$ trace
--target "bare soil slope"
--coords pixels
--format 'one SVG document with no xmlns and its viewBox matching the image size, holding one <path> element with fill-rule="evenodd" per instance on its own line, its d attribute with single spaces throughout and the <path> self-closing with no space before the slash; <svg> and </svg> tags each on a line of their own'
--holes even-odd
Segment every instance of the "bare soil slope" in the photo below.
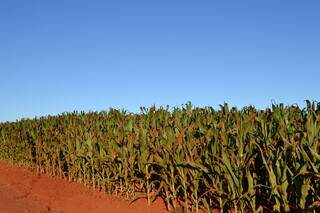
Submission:
<svg viewBox="0 0 320 213">
<path fill-rule="evenodd" d="M 89 213 L 91 212 L 98 213 L 161 213 L 166 212 L 164 203 L 158 200 L 148 207 L 146 201 L 141 199 L 130 205 L 129 202 L 115 198 L 110 197 L 103 193 L 94 191 L 87 188 L 80 184 L 74 183 L 70 183 L 60 178 L 54 177 L 50 177 L 46 175 L 36 175 L 27 169 L 14 166 L 4 162 L 0 162 L 0 213 L 45 213 L 49 212 L 60 213 Z"/>
</svg>

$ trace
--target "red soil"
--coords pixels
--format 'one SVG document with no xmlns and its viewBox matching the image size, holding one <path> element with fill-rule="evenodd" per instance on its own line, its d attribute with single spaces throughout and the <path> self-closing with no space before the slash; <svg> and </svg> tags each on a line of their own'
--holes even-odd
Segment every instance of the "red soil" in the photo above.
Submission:
<svg viewBox="0 0 320 213">
<path fill-rule="evenodd" d="M 127 201 L 122 200 L 117 198 L 113 198 L 101 192 L 93 191 L 78 183 L 71 183 L 60 178 L 47 176 L 43 174 L 37 175 L 25 168 L 19 168 L 4 162 L 0 162 L 0 213 L 57 213 L 91 213 L 89 212 L 98 213 L 152 213 L 162 213 L 166 212 L 164 203 L 160 199 L 155 201 L 150 207 L 147 204 L 146 200 L 140 199 L 131 204 Z"/>
</svg>

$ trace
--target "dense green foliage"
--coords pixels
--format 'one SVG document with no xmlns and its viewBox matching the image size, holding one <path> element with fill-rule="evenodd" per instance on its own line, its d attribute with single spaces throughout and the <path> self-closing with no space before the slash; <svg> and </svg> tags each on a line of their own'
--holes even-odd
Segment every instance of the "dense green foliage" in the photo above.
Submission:
<svg viewBox="0 0 320 213">
<path fill-rule="evenodd" d="M 201 208 L 210 210 L 216 208 L 226 211 L 232 209 L 244 212 L 292 212 L 304 210 L 316 211 L 316 201 L 320 200 L 320 104 L 307 101 L 304 110 L 296 106 L 273 105 L 271 109 L 258 110 L 251 106 L 238 110 L 234 108 L 229 109 L 225 103 L 218 111 L 210 107 L 202 108 L 193 108 L 190 103 L 170 111 L 166 108 L 142 108 L 139 115 L 113 109 L 106 112 L 77 113 L 77 112 L 0 124 L 0 158 L 21 164 L 34 166 L 38 171 L 67 178 L 71 181 L 80 181 L 97 189 L 124 196 L 143 195 L 151 202 L 157 196 L 164 198 L 170 210 L 182 205 L 186 212 L 196 212 Z"/>
</svg>

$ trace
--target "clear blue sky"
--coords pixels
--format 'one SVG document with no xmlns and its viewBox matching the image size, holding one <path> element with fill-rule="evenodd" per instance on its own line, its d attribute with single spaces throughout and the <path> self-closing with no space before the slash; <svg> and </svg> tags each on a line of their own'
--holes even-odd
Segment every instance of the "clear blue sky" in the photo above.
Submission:
<svg viewBox="0 0 320 213">
<path fill-rule="evenodd" d="M 273 101 L 288 104 L 303 104 L 304 99 L 319 100 L 320 94 L 320 1 L 268 0 L 216 0 L 205 1 L 177 0 L 116 1 L 46 0 L 0 0 L 0 121 L 45 115 L 77 110 L 102 110 L 111 107 L 122 108 L 138 112 L 139 106 L 162 105 L 179 106 L 189 101 L 198 106 L 210 105 L 216 107 L 225 101 L 231 105 L 241 107 L 252 104 L 259 108 L 270 106 Z"/>
</svg>

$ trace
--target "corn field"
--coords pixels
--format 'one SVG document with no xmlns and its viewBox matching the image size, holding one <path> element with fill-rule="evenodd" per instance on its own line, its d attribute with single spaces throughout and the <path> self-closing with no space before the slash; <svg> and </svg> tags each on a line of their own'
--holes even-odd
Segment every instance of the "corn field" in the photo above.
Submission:
<svg viewBox="0 0 320 213">
<path fill-rule="evenodd" d="M 169 211 L 175 212 L 179 207 L 185 212 L 210 212 L 214 209 L 223 212 L 233 211 L 238 212 L 319 212 L 320 190 L 320 103 L 307 101 L 304 109 L 294 105 L 273 104 L 271 108 L 258 110 L 251 106 L 238 109 L 225 104 L 216 109 L 211 107 L 197 108 L 188 103 L 179 108 L 158 107 L 141 108 L 141 112 L 135 114 L 122 110 L 112 109 L 101 112 L 76 112 L 31 119 L 23 119 L 16 122 L 0 123 L 0 159 L 32 167 L 38 172 L 62 177 L 72 181 L 80 182 L 95 189 L 111 194 L 134 199 L 146 198 L 149 204 L 159 197 L 163 198 Z"/>
</svg>

